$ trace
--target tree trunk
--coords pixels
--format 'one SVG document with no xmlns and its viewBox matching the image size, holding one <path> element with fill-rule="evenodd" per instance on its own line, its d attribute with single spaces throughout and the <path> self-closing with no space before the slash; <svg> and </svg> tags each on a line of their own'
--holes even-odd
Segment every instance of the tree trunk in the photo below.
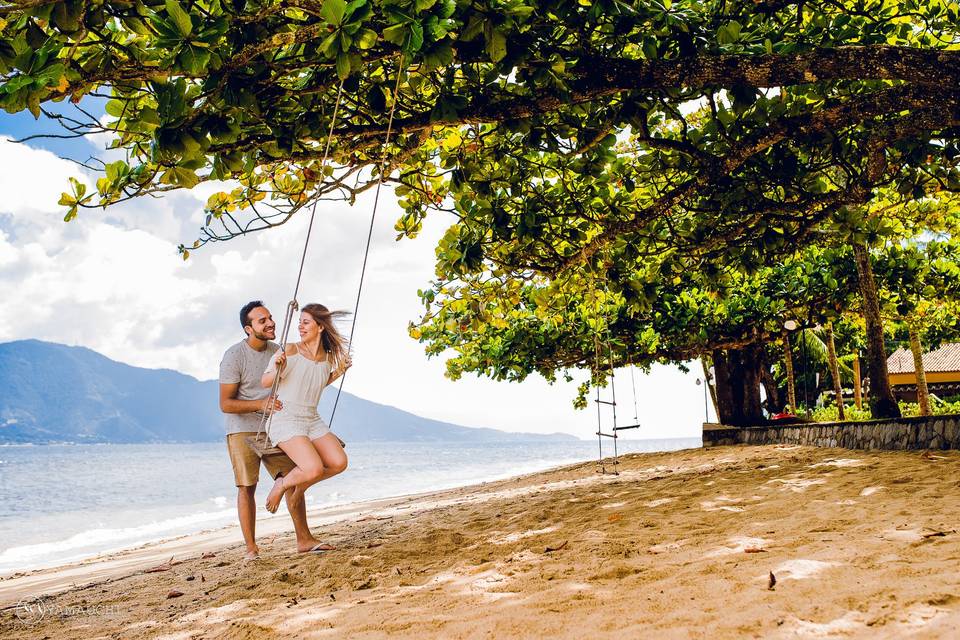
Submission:
<svg viewBox="0 0 960 640">
<path fill-rule="evenodd" d="M 716 350 L 713 355 L 716 383 L 718 417 L 721 423 L 734 426 L 745 426 L 762 424 L 764 420 L 760 399 L 760 347 L 756 345 L 749 345 L 740 349 Z"/>
<path fill-rule="evenodd" d="M 923 353 L 918 331 L 914 325 L 908 322 L 909 338 L 915 366 L 916 378 L 917 397 L 919 408 L 919 415 L 924 416 L 931 415 L 928 389 L 922 357 Z"/>
<path fill-rule="evenodd" d="M 838 410 L 838 420 L 845 420 L 844 406 L 842 394 L 842 387 L 838 359 L 836 354 L 834 334 L 832 328 L 832 324 L 828 324 L 825 329 L 826 332 L 829 364 Z"/>
<path fill-rule="evenodd" d="M 721 350 L 714 350 L 712 358 L 715 374 L 717 404 L 716 406 L 718 423 L 732 425 L 735 414 L 730 375 L 730 369 L 726 353 Z"/>
<path fill-rule="evenodd" d="M 739 377 L 741 384 L 734 386 L 734 397 L 739 399 L 739 407 L 742 418 L 741 424 L 747 425 L 754 424 L 762 424 L 764 420 L 760 396 L 760 369 L 759 346 L 755 344 L 746 346 L 736 351 L 739 367 Z"/>
<path fill-rule="evenodd" d="M 855 354 L 853 362 L 853 370 L 854 382 L 853 380 L 855 405 L 858 410 L 862 410 L 861 372 L 859 354 Z"/>
<path fill-rule="evenodd" d="M 868 250 L 865 244 L 855 243 L 852 247 L 856 263 L 866 329 L 867 355 L 867 368 L 870 381 L 870 402 L 871 415 L 875 418 L 899 418 L 901 414 L 899 407 L 892 393 L 888 375 L 882 321 L 880 316 L 879 301 Z"/>
<path fill-rule="evenodd" d="M 765 403 L 768 414 L 772 415 L 781 411 L 782 407 L 779 391 L 770 366 L 769 367 L 768 356 L 765 348 L 761 347 L 759 350 L 760 362 L 759 364 L 760 380 L 766 395 L 766 399 Z"/>
<path fill-rule="evenodd" d="M 708 388 L 715 414 L 719 423 L 719 415 L 716 386 L 714 380 L 709 371 L 709 365 L 707 361 L 707 356 L 702 355 L 700 359 L 703 370 L 704 378 Z"/>
<path fill-rule="evenodd" d="M 789 334 L 785 329 L 782 334 L 783 342 L 785 367 L 786 371 L 787 383 L 788 409 L 789 413 L 797 414 L 795 377 L 793 365 L 792 350 Z"/>
</svg>

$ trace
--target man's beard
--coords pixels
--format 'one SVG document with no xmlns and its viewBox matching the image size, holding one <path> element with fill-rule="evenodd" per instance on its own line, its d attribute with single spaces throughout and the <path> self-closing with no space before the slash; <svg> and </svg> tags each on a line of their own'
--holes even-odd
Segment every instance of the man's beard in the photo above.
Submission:
<svg viewBox="0 0 960 640">
<path fill-rule="evenodd" d="M 270 332 L 274 335 L 268 336 L 264 333 L 258 333 L 254 331 L 252 332 L 254 337 L 259 340 L 265 341 L 269 341 L 275 337 L 275 330 Z"/>
</svg>

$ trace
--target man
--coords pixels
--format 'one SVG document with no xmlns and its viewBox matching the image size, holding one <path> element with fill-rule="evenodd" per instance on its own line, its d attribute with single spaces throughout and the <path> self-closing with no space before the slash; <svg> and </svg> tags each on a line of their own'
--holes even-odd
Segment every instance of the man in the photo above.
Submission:
<svg viewBox="0 0 960 640">
<path fill-rule="evenodd" d="M 246 438 L 259 432 L 262 418 L 269 405 L 270 390 L 262 388 L 260 379 L 272 356 L 280 348 L 274 341 L 276 327 L 269 310 L 257 299 L 244 305 L 240 312 L 241 325 L 247 337 L 227 350 L 220 365 L 220 407 L 225 416 L 227 446 L 238 488 L 237 507 L 241 529 L 247 549 L 244 559 L 253 561 L 260 557 L 255 538 L 256 507 L 255 493 L 260 471 L 261 460 L 246 442 Z M 305 501 L 300 487 L 287 491 L 285 498 L 295 529 L 298 551 L 302 553 L 328 550 L 334 548 L 319 542 L 310 532 L 306 518 Z M 294 463 L 285 456 L 266 456 L 262 461 L 273 479 L 285 474 L 294 468 Z M 274 410 L 282 410 L 280 399 L 274 399 Z"/>
</svg>

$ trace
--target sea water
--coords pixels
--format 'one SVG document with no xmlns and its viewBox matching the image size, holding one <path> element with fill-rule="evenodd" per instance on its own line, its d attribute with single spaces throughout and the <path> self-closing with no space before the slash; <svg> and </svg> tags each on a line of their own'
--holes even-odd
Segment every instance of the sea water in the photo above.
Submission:
<svg viewBox="0 0 960 640">
<path fill-rule="evenodd" d="M 236 523 L 236 490 L 224 442 L 187 444 L 0 446 L 0 575 L 69 562 L 162 539 L 226 526 Z M 515 442 L 461 443 L 428 442 L 418 443 L 351 442 L 348 446 L 349 466 L 345 472 L 310 488 L 305 496 L 310 509 L 448 488 L 543 470 L 554 466 L 597 459 L 597 441 L 519 441 Z M 662 440 L 619 440 L 619 452 L 666 451 L 701 446 L 699 437 Z M 258 518 L 287 517 L 284 509 L 272 516 L 261 507 L 271 484 L 263 470 L 257 494 Z"/>
</svg>

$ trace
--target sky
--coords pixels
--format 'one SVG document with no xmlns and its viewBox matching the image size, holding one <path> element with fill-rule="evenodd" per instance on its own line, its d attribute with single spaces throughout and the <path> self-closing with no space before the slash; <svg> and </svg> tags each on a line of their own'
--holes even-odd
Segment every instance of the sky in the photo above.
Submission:
<svg viewBox="0 0 960 640">
<path fill-rule="evenodd" d="M 86 347 L 135 366 L 174 369 L 204 380 L 216 378 L 223 350 L 243 338 L 237 311 L 250 299 L 263 299 L 279 323 L 293 290 L 308 216 L 300 214 L 283 227 L 199 249 L 185 263 L 176 253 L 178 243 L 192 244 L 204 219 L 203 203 L 217 188 L 202 184 L 192 191 L 177 190 L 158 198 L 142 198 L 105 210 L 82 210 L 75 222 L 63 223 L 64 208 L 56 204 L 71 175 L 93 187 L 96 176 L 67 159 L 109 158 L 103 137 L 72 140 L 38 139 L 18 144 L 11 140 L 40 132 L 59 132 L 55 124 L 0 112 L 0 285 L 6 310 L 14 312 L 0 327 L 0 342 L 31 338 Z M 587 439 L 594 437 L 598 420 L 593 404 L 581 412 L 571 406 L 583 373 L 572 383 L 549 384 L 537 375 L 521 383 L 499 382 L 471 375 L 454 382 L 445 377 L 443 358 L 427 359 L 422 346 L 407 335 L 407 324 L 424 311 L 416 292 L 433 278 L 436 242 L 453 220 L 441 213 L 429 216 L 418 239 L 396 241 L 393 225 L 401 213 L 391 189 L 381 195 L 353 348 L 354 365 L 346 379 L 346 392 L 430 418 L 468 426 L 536 433 L 563 432 Z M 299 303 L 321 302 L 332 308 L 353 310 L 373 196 L 371 189 L 352 207 L 345 203 L 320 204 Z M 642 428 L 626 432 L 623 438 L 699 437 L 705 410 L 703 385 L 697 385 L 698 365 L 686 374 L 676 367 L 656 366 L 649 374 L 619 370 L 616 377 L 619 424 L 639 422 Z"/>
</svg>

